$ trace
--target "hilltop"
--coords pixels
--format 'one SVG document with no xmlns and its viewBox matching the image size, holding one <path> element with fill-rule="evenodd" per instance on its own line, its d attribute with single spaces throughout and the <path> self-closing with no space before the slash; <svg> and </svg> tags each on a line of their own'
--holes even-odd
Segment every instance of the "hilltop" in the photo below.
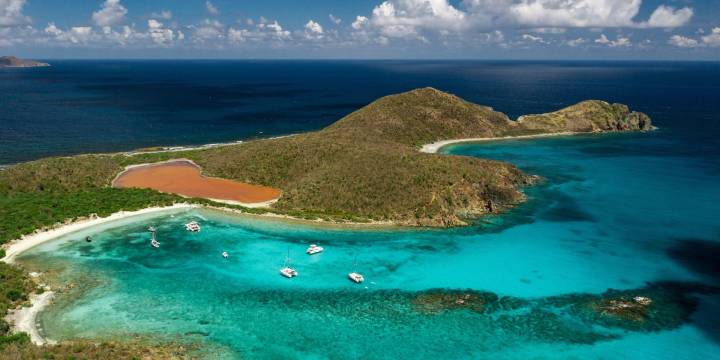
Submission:
<svg viewBox="0 0 720 360">
<path fill-rule="evenodd" d="M 7 67 L 44 67 L 51 66 L 47 63 L 39 62 L 32 60 L 28 60 L 20 59 L 16 57 L 12 56 L 2 56 L 0 59 L 0 68 Z"/>
<path fill-rule="evenodd" d="M 532 184 L 535 178 L 525 174 L 511 164 L 469 157 L 421 153 L 418 148 L 423 144 L 445 139 L 491 137 L 566 132 L 642 131 L 652 129 L 650 119 L 644 114 L 630 111 L 627 106 L 594 100 L 580 103 L 552 113 L 524 116 L 515 121 L 491 108 L 471 103 L 452 95 L 429 87 L 382 98 L 350 114 L 324 129 L 289 137 L 250 141 L 236 145 L 179 152 L 153 153 L 134 155 L 93 155 L 45 159 L 17 165 L 0 172 L 0 217 L 20 219 L 0 228 L 1 240 L 6 241 L 37 228 L 70 218 L 96 213 L 102 215 L 123 209 L 128 210 L 180 201 L 179 197 L 147 190 L 109 188 L 110 182 L 127 165 L 181 158 L 189 158 L 202 167 L 205 175 L 282 189 L 283 196 L 268 211 L 311 219 L 317 218 L 340 221 L 384 221 L 402 225 L 447 227 L 467 224 L 468 220 L 490 213 L 497 213 L 523 201 L 522 187 Z"/>
</svg>

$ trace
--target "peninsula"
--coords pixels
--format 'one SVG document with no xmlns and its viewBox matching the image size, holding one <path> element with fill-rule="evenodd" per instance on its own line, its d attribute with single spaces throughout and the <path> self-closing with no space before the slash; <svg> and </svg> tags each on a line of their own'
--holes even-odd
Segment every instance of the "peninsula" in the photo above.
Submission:
<svg viewBox="0 0 720 360">
<path fill-rule="evenodd" d="M 0 242 L 6 242 L 45 227 L 94 214 L 103 217 L 122 210 L 127 211 L 188 201 L 227 207 L 233 206 L 212 201 L 215 196 L 188 199 L 188 196 L 202 196 L 203 192 L 173 193 L 173 189 L 186 188 L 183 177 L 173 177 L 174 184 L 164 184 L 162 188 L 139 184 L 136 188 L 115 188 L 110 185 L 121 172 L 132 166 L 182 159 L 188 159 L 201 168 L 204 176 L 235 181 L 245 190 L 259 189 L 267 194 L 260 196 L 242 195 L 246 198 L 266 200 L 280 195 L 279 200 L 268 202 L 268 207 L 259 209 L 239 208 L 243 211 L 258 213 L 269 212 L 313 220 L 368 222 L 375 221 L 400 225 L 442 227 L 466 225 L 469 220 L 491 213 L 498 213 L 523 201 L 522 187 L 533 184 L 536 177 L 524 173 L 511 164 L 468 157 L 422 153 L 423 145 L 452 139 L 501 138 L 576 133 L 592 133 L 652 130 L 653 126 L 647 114 L 629 111 L 628 106 L 595 100 L 585 101 L 551 113 L 523 116 L 515 120 L 489 107 L 473 104 L 453 95 L 431 88 L 421 88 L 404 93 L 383 97 L 350 114 L 324 129 L 295 136 L 251 141 L 227 146 L 158 153 L 87 155 L 43 159 L 13 166 L 0 172 L 0 217 L 17 219 L 0 225 Z M 202 180 L 195 173 L 191 182 Z"/>
<path fill-rule="evenodd" d="M 17 68 L 40 67 L 45 67 L 50 66 L 50 64 L 36 61 L 32 60 L 20 59 L 16 57 L 12 56 L 0 56 L 0 68 Z"/>
</svg>

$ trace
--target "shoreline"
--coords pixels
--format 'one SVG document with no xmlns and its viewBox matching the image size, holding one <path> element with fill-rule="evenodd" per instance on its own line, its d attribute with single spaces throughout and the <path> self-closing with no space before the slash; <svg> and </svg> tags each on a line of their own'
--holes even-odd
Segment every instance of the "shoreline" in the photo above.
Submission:
<svg viewBox="0 0 720 360">
<path fill-rule="evenodd" d="M 63 224 L 57 227 L 38 231 L 34 233 L 20 237 L 1 246 L 6 251 L 6 255 L 0 261 L 13 265 L 17 256 L 35 247 L 62 236 L 91 227 L 136 216 L 174 210 L 200 208 L 224 212 L 236 216 L 251 217 L 272 220 L 285 220 L 307 225 L 318 225 L 344 227 L 350 226 L 374 228 L 385 227 L 389 228 L 396 227 L 406 227 L 401 224 L 390 221 L 379 221 L 375 220 L 366 222 L 326 220 L 320 218 L 312 220 L 279 213 L 269 212 L 258 214 L 244 211 L 240 209 L 202 204 L 184 203 L 177 203 L 171 206 L 159 207 L 150 207 L 134 211 L 120 211 L 105 217 L 93 217 Z"/>
<path fill-rule="evenodd" d="M 273 136 L 268 137 L 250 138 L 243 140 L 237 140 L 225 142 L 203 144 L 197 145 L 187 145 L 165 146 L 157 146 L 161 149 L 144 151 L 141 149 L 137 149 L 128 151 L 124 151 L 110 154 L 122 154 L 126 156 L 132 156 L 157 153 L 166 153 L 187 151 L 208 149 L 242 144 L 246 142 L 279 139 L 299 135 L 295 133 Z M 152 149 L 152 146 L 148 147 Z"/>
<path fill-rule="evenodd" d="M 239 209 L 208 205 L 202 205 L 203 208 L 226 213 L 232 216 L 247 217 L 273 221 L 284 221 L 293 222 L 307 226 L 319 226 L 329 228 L 366 228 L 370 229 L 393 228 L 404 228 L 411 229 L 416 227 L 410 226 L 406 226 L 395 222 L 389 221 L 370 220 L 366 222 L 326 220 L 321 218 L 317 218 L 312 220 L 279 213 L 269 212 L 260 214 L 245 212 Z"/>
<path fill-rule="evenodd" d="M 10 324 L 12 333 L 18 333 L 23 332 L 28 334 L 32 343 L 36 345 L 55 344 L 56 342 L 42 336 L 37 320 L 38 315 L 51 303 L 55 292 L 47 290 L 40 294 L 31 294 L 29 298 L 30 306 L 11 309 L 5 317 L 5 321 Z"/>
<path fill-rule="evenodd" d="M 433 154 L 438 153 L 440 149 L 447 146 L 460 143 L 486 142 L 510 140 L 514 140 L 529 139 L 550 137 L 563 136 L 570 136 L 588 134 L 595 134 L 592 132 L 560 132 L 556 133 L 548 133 L 525 135 L 521 135 L 497 137 L 467 138 L 443 140 L 428 144 L 423 144 L 419 151 L 423 153 Z"/>
<path fill-rule="evenodd" d="M 199 205 L 186 203 L 179 203 L 170 206 L 162 207 L 150 207 L 135 211 L 120 211 L 112 214 L 106 217 L 92 217 L 73 222 L 67 223 L 55 228 L 40 231 L 27 235 L 21 237 L 1 246 L 6 250 L 6 255 L 0 261 L 10 264 L 14 263 L 15 257 L 30 249 L 49 241 L 62 236 L 94 226 L 134 216 L 176 209 L 191 208 L 199 207 Z"/>
<path fill-rule="evenodd" d="M 169 153 L 200 150 L 239 145 L 249 142 L 271 140 L 295 136 L 303 133 L 292 133 L 290 134 L 273 136 L 267 137 L 249 138 L 242 140 L 194 145 L 157 146 L 159 150 L 149 150 L 145 151 L 141 149 L 132 149 L 134 150 L 103 152 L 101 149 L 100 152 L 81 153 L 62 155 L 44 155 L 38 158 L 16 162 L 0 164 L 0 171 L 6 168 L 9 168 L 19 164 L 30 162 L 51 157 L 64 158 L 69 158 L 77 156 L 103 155 L 112 156 L 119 155 L 131 157 L 148 154 L 165 153 Z M 152 145 L 146 148 L 153 148 Z"/>
</svg>

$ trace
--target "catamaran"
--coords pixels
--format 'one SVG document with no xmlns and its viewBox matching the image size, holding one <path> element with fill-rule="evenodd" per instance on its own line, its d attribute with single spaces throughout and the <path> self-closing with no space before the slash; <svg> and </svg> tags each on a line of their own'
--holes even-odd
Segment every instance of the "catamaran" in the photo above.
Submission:
<svg viewBox="0 0 720 360">
<path fill-rule="evenodd" d="M 353 272 L 352 272 L 348 274 L 348 278 L 352 281 L 358 284 L 364 282 L 364 278 L 362 274 L 361 274 L 354 270 L 357 268 L 357 258 L 356 256 L 353 267 Z"/>
<path fill-rule="evenodd" d="M 360 273 L 354 272 L 352 272 L 348 274 L 348 278 L 352 281 L 359 284 L 360 283 L 364 282 L 364 277 Z"/>
<path fill-rule="evenodd" d="M 185 225 L 186 230 L 193 232 L 198 232 L 201 230 L 200 226 L 198 222 L 193 220 Z"/>
<path fill-rule="evenodd" d="M 292 278 L 298 276 L 298 273 L 294 268 L 290 267 L 290 261 L 289 250 L 288 248 L 288 253 L 283 266 L 280 270 L 281 275 L 287 278 Z"/>
<path fill-rule="evenodd" d="M 311 255 L 313 255 L 324 251 L 324 248 L 319 246 L 315 244 L 311 244 L 306 251 L 306 254 Z"/>
</svg>

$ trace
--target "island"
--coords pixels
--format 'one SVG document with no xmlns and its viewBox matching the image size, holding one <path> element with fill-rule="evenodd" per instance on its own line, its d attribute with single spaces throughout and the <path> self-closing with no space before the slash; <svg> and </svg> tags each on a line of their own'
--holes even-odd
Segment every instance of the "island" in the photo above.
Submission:
<svg viewBox="0 0 720 360">
<path fill-rule="evenodd" d="M 0 56 L 0 68 L 19 68 L 42 67 L 47 67 L 51 65 L 43 62 L 33 61 L 35 60 L 20 59 L 16 57 L 12 56 Z"/>
<path fill-rule="evenodd" d="M 219 147 L 160 152 L 86 155 L 50 158 L 19 164 L 0 171 L 0 216 L 18 220 L 0 224 L 0 244 L 42 228 L 95 214 L 102 217 L 123 210 L 134 210 L 183 202 L 222 207 L 258 214 L 270 213 L 310 220 L 438 227 L 463 226 L 484 215 L 500 213 L 524 201 L 523 187 L 534 184 L 538 178 L 506 163 L 470 157 L 427 153 L 428 144 L 520 137 L 650 130 L 654 128 L 649 117 L 643 113 L 630 111 L 627 106 L 595 100 L 585 101 L 551 113 L 522 116 L 515 121 L 502 113 L 432 88 L 423 88 L 381 98 L 318 131 L 277 138 L 255 140 Z M 177 184 L 164 184 L 169 188 L 111 186 L 119 174 L 132 167 L 179 159 L 191 162 L 204 176 L 234 181 L 245 190 L 244 197 L 267 203 L 267 207 L 253 208 L 214 201 L 212 195 L 201 199 L 202 192 L 178 193 L 171 190 L 186 187 L 183 182 L 198 181 L 200 175 L 173 177 Z M 264 193 L 261 197 L 246 192 L 254 189 Z"/>
</svg>

